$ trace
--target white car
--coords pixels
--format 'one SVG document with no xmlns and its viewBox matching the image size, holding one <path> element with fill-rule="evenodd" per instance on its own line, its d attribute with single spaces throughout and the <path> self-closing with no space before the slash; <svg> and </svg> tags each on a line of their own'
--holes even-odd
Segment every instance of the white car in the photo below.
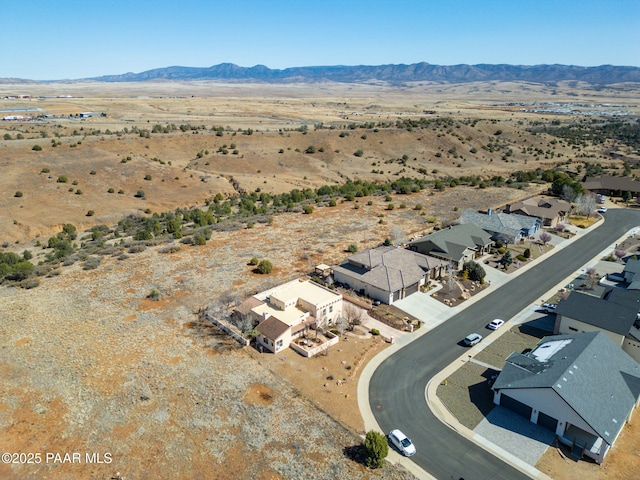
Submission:
<svg viewBox="0 0 640 480">
<path fill-rule="evenodd" d="M 543 303 L 543 304 L 541 308 L 542 312 L 549 314 L 551 313 L 555 313 L 555 308 L 556 310 L 557 306 L 556 304 Z"/>
<path fill-rule="evenodd" d="M 505 321 L 500 319 L 493 319 L 486 327 L 492 330 L 496 330 L 502 326 L 503 324 L 504 326 Z"/>
<path fill-rule="evenodd" d="M 600 207 L 598 210 L 599 213 L 605 213 L 607 211 L 607 207 Z"/>
<path fill-rule="evenodd" d="M 473 346 L 480 342 L 481 341 L 483 337 L 477 333 L 473 333 L 468 335 L 468 336 L 464 338 L 463 343 L 466 346 Z"/>
<path fill-rule="evenodd" d="M 398 429 L 393 429 L 389 434 L 389 439 L 394 446 L 404 455 L 408 457 L 415 455 L 416 449 L 411 440 Z"/>
</svg>

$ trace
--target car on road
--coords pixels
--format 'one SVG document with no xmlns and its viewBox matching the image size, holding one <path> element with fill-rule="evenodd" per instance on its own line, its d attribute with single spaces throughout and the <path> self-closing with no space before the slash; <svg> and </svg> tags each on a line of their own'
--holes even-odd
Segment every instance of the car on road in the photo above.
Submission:
<svg viewBox="0 0 640 480">
<path fill-rule="evenodd" d="M 607 207 L 600 207 L 597 211 L 600 213 L 605 213 L 607 211 Z"/>
<path fill-rule="evenodd" d="M 468 335 L 468 336 L 464 338 L 463 343 L 465 346 L 469 346 L 469 347 L 477 344 L 481 341 L 483 337 L 477 333 L 473 333 Z"/>
<path fill-rule="evenodd" d="M 416 449 L 411 440 L 404 434 L 398 429 L 393 429 L 389 434 L 389 439 L 394 446 L 404 455 L 408 457 L 412 456 L 416 453 Z"/>
<path fill-rule="evenodd" d="M 496 330 L 502 326 L 503 324 L 504 326 L 505 321 L 500 319 L 493 319 L 487 326 L 487 328 L 492 330 Z"/>
</svg>

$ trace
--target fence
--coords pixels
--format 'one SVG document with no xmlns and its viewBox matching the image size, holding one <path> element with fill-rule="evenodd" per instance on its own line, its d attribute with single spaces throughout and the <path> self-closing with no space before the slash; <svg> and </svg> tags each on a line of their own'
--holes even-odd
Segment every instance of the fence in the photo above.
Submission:
<svg viewBox="0 0 640 480">
<path fill-rule="evenodd" d="M 223 320 L 219 320 L 214 318 L 205 312 L 203 317 L 207 320 L 211 322 L 243 346 L 247 346 L 250 344 L 250 340 L 244 337 L 240 331 L 234 326 Z"/>
</svg>

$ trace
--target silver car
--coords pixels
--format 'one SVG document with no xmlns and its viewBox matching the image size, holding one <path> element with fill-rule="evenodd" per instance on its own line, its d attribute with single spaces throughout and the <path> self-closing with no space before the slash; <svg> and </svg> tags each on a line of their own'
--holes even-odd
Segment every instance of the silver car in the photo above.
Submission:
<svg viewBox="0 0 640 480">
<path fill-rule="evenodd" d="M 408 457 L 416 454 L 416 449 L 411 440 L 398 429 L 393 429 L 389 434 L 389 439 L 394 446 L 404 455 Z"/>
</svg>

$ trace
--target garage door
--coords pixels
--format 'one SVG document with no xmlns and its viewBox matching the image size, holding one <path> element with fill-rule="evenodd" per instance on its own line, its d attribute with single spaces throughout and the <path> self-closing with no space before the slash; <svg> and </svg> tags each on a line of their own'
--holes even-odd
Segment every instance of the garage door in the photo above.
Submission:
<svg viewBox="0 0 640 480">
<path fill-rule="evenodd" d="M 405 289 L 405 297 L 406 297 L 419 291 L 419 285 L 420 284 L 416 283 L 410 286 Z"/>
<path fill-rule="evenodd" d="M 500 405 L 505 407 L 523 416 L 528 419 L 531 419 L 532 408 L 519 401 L 508 396 L 503 393 L 501 397 Z"/>
<path fill-rule="evenodd" d="M 556 431 L 558 420 L 550 416 L 543 413 L 539 411 L 537 424 L 542 426 L 554 432 Z"/>
</svg>

